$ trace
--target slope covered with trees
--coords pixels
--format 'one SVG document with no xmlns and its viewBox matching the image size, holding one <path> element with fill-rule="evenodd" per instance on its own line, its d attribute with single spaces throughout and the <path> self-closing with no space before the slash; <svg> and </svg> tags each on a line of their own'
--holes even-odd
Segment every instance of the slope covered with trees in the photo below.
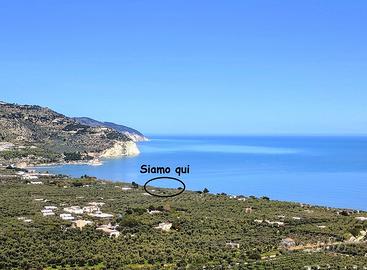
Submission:
<svg viewBox="0 0 367 270">
<path fill-rule="evenodd" d="M 366 213 L 354 211 L 311 206 L 252 197 L 231 197 L 225 194 L 215 194 L 187 191 L 178 197 L 164 199 L 146 195 L 141 186 L 131 184 L 100 181 L 87 176 L 79 179 L 74 179 L 57 176 L 40 177 L 41 185 L 30 184 L 30 180 L 22 180 L 14 169 L 1 169 L 0 187 L 0 269 L 204 269 L 222 269 L 230 267 L 234 269 L 362 269 L 367 266 L 367 243 L 361 232 L 366 231 L 367 223 L 357 217 L 367 217 Z M 89 204 L 87 202 L 103 202 L 102 212 L 113 213 L 113 218 L 109 220 L 94 219 L 87 215 L 82 215 L 78 218 L 91 219 L 94 223 L 81 229 L 73 228 L 72 222 L 61 220 L 59 215 L 64 207 Z M 120 236 L 111 238 L 95 228 L 107 222 L 117 226 Z M 58 206 L 55 216 L 43 216 L 41 210 L 47 205 Z M 166 231 L 155 228 L 162 222 L 172 223 L 172 227 Z M 25 223 L 24 218 L 32 220 Z"/>
</svg>

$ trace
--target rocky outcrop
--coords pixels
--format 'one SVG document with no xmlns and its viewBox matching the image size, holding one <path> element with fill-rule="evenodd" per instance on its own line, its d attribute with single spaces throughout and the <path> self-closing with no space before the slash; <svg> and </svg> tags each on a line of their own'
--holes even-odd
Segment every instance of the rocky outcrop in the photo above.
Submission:
<svg viewBox="0 0 367 270">
<path fill-rule="evenodd" d="M 102 158 L 111 158 L 123 156 L 135 156 L 139 154 L 140 152 L 135 142 L 129 141 L 131 142 L 116 142 L 113 147 L 110 148 L 105 150 L 101 155 Z"/>
<path fill-rule="evenodd" d="M 135 133 L 125 132 L 122 133 L 124 134 L 132 140 L 132 141 L 137 142 L 145 141 L 149 141 L 149 139 L 147 137 L 139 135 Z"/>
<path fill-rule="evenodd" d="M 117 124 L 110 122 L 103 122 L 99 121 L 86 117 L 74 117 L 76 118 L 72 118 L 78 122 L 78 123 L 94 127 L 104 127 L 111 128 L 125 135 L 133 141 L 135 142 L 144 141 L 148 141 L 148 139 L 140 132 L 136 130 L 129 127 Z"/>
</svg>

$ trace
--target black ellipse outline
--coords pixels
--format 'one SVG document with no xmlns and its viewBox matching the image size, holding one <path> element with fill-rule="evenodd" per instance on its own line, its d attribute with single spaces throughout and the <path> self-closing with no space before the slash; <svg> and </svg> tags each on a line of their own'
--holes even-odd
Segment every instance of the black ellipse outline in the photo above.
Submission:
<svg viewBox="0 0 367 270">
<path fill-rule="evenodd" d="M 159 197 L 163 198 L 174 197 L 179 195 L 185 191 L 186 187 L 185 183 L 181 180 L 177 178 L 171 177 L 157 177 L 149 180 L 144 184 L 144 190 L 149 194 L 153 196 Z M 171 195 L 160 195 L 152 193 L 147 190 L 147 184 L 152 181 L 156 180 L 159 179 L 169 179 L 174 180 L 179 182 L 183 185 L 183 189 L 179 192 L 175 194 Z"/>
</svg>

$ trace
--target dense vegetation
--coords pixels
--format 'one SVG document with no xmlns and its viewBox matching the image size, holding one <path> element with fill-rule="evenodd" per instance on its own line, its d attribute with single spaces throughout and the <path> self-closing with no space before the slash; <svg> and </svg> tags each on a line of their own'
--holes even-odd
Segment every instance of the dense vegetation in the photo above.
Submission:
<svg viewBox="0 0 367 270">
<path fill-rule="evenodd" d="M 357 235 L 367 227 L 367 222 L 359 221 L 354 217 L 367 215 L 362 213 L 302 205 L 295 203 L 273 201 L 268 198 L 232 198 L 224 194 L 216 195 L 205 192 L 185 192 L 178 197 L 164 199 L 146 195 L 142 187 L 135 184 L 131 190 L 122 190 L 121 186 L 132 186 L 128 184 L 103 182 L 87 176 L 77 179 L 58 177 L 40 178 L 44 185 L 33 185 L 19 177 L 3 176 L 17 173 L 12 169 L 4 169 L 0 173 L 0 269 L 204 269 L 247 269 L 308 269 L 361 269 L 367 269 L 367 245 L 364 239 L 354 243 L 346 241 L 353 235 Z M 58 215 L 63 207 L 75 205 L 85 206 L 89 202 L 104 202 L 103 211 L 115 214 L 110 223 L 119 225 L 120 237 L 110 238 L 101 232 L 94 230 L 96 226 L 106 221 L 93 220 L 95 225 L 87 226 L 80 230 L 71 227 L 71 222 L 61 220 Z M 55 205 L 59 208 L 54 217 L 43 217 L 40 211 L 45 205 Z M 281 245 L 284 238 L 292 238 L 299 249 L 292 250 Z M 162 222 L 172 222 L 171 231 L 165 232 L 153 228 Z M 283 221 L 284 226 L 264 222 L 260 223 L 254 220 Z M 18 217 L 30 218 L 32 222 L 26 223 Z M 158 210 L 162 213 L 150 214 L 146 210 Z M 228 247 L 227 243 L 237 243 L 239 247 Z M 330 243 L 322 246 L 316 243 Z M 48 202 L 36 200 L 42 198 Z"/>
<path fill-rule="evenodd" d="M 59 161 L 61 157 L 61 155 L 41 148 L 37 148 L 26 147 L 22 148 L 19 148 L 11 149 L 3 151 L 0 151 L 0 160 L 5 161 L 10 161 L 15 159 L 19 159 L 28 158 L 31 162 L 40 159 L 45 163 L 51 163 Z"/>
</svg>

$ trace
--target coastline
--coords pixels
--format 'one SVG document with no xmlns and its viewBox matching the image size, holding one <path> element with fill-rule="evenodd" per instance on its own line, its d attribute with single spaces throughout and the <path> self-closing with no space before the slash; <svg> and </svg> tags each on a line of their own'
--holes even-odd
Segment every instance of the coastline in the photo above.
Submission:
<svg viewBox="0 0 367 270">
<path fill-rule="evenodd" d="M 25 158 L 16 162 L 14 166 L 21 168 L 30 168 L 49 167 L 54 166 L 75 165 L 79 165 L 100 166 L 104 164 L 103 160 L 113 159 L 117 158 L 126 157 L 134 157 L 140 154 L 140 151 L 137 145 L 138 141 L 136 142 L 133 141 L 129 142 L 117 142 L 110 148 L 106 149 L 100 153 L 96 154 L 93 154 L 93 158 L 89 160 L 62 161 L 54 162 L 41 163 L 37 164 L 27 163 L 28 160 Z"/>
<path fill-rule="evenodd" d="M 62 174 L 66 174 L 78 177 L 85 174 L 94 175 L 102 179 L 108 179 L 115 181 L 130 179 L 140 183 L 148 179 L 148 175 L 141 175 L 138 168 L 143 164 L 171 166 L 180 165 L 190 165 L 193 169 L 191 174 L 182 178 L 191 190 L 200 190 L 207 186 L 212 193 L 224 193 L 238 195 L 244 194 L 258 197 L 265 196 L 280 201 L 306 203 L 318 206 L 345 209 L 367 210 L 362 193 L 356 188 L 365 186 L 363 180 L 366 176 L 359 165 L 354 173 L 355 164 L 360 164 L 360 150 L 355 157 L 350 156 L 343 166 L 335 167 L 337 165 L 331 156 L 326 165 L 319 162 L 319 157 L 313 153 L 328 152 L 333 153 L 334 149 L 325 148 L 328 138 L 303 138 L 296 137 L 290 138 L 246 138 L 238 137 L 234 140 L 224 137 L 205 139 L 191 137 L 187 140 L 183 137 L 179 138 L 163 137 L 164 140 L 152 139 L 150 143 L 138 144 L 144 154 L 133 158 L 115 158 L 101 159 L 102 166 L 94 166 L 93 161 L 62 162 L 43 164 L 32 164 L 31 168 L 38 168 Z M 235 150 L 232 145 L 242 144 L 247 145 L 250 141 L 260 145 L 264 144 L 288 147 L 288 142 L 296 148 L 302 148 L 305 144 L 313 146 L 288 158 L 287 155 L 274 155 L 246 153 L 230 152 Z M 230 145 L 229 151 L 224 154 L 234 159 L 221 160 L 222 153 L 209 153 L 195 150 L 188 153 L 186 149 L 192 149 L 206 144 L 223 146 Z M 332 138 L 333 144 L 342 147 L 362 143 L 366 140 L 354 139 Z M 245 159 L 249 165 L 264 170 L 259 173 L 252 171 L 250 166 L 240 167 L 239 161 Z M 191 158 L 195 154 L 203 158 L 210 157 L 210 162 L 203 161 L 197 162 L 195 158 Z M 176 164 L 180 160 L 184 160 L 188 156 L 190 163 Z M 266 166 L 259 167 L 256 160 L 263 161 Z M 308 171 L 300 171 L 298 165 L 302 165 Z M 341 160 L 338 156 L 344 154 L 337 152 L 335 161 Z M 313 144 L 317 145 L 318 149 L 314 149 Z M 353 171 L 343 173 L 347 169 Z"/>
<path fill-rule="evenodd" d="M 95 161 L 94 160 L 88 161 L 82 161 L 84 160 L 79 161 L 61 162 L 43 163 L 34 165 L 32 164 L 25 167 L 22 167 L 26 169 L 43 168 L 51 167 L 69 165 L 84 165 L 95 166 L 99 166 L 103 165 L 103 161 L 99 159 Z"/>
<path fill-rule="evenodd" d="M 292 204 L 307 208 L 316 208 L 330 210 L 341 211 L 345 211 L 348 213 L 367 213 L 367 210 L 345 207 L 336 207 L 325 205 L 315 204 L 298 201 L 294 201 L 278 199 L 274 199 L 270 198 L 265 195 L 259 196 L 239 194 L 233 195 L 235 194 L 219 193 L 213 193 L 209 192 L 208 194 L 212 196 L 222 196 L 226 197 L 230 199 L 241 201 L 245 201 L 245 199 L 252 199 L 270 201 L 278 203 Z M 93 166 L 88 162 L 74 162 L 70 163 L 52 163 L 54 164 L 48 163 L 41 166 L 35 166 L 24 168 L 18 168 L 21 169 L 30 170 L 34 170 L 36 175 L 45 176 L 45 173 L 37 170 L 54 166 L 73 165 L 84 165 Z M 132 181 L 123 180 L 105 179 L 100 178 L 93 176 L 88 176 L 102 183 L 108 183 L 118 185 L 131 185 Z M 172 188 L 154 186 L 149 186 L 156 189 L 167 190 L 172 190 Z M 201 194 L 204 192 L 196 190 L 186 189 L 184 190 L 190 193 L 197 193 Z M 63 175 L 71 180 L 76 178 L 70 175 L 69 175 Z M 57 177 L 57 174 L 48 174 L 53 176 Z M 2 166 L 1 168 L 5 169 L 7 166 Z M 13 169 L 17 169 L 17 167 L 13 167 Z M 143 184 L 140 185 L 143 186 Z"/>
<path fill-rule="evenodd" d="M 218 192 L 216 193 L 210 193 L 210 195 L 217 196 L 225 196 L 231 199 L 240 201 L 244 198 L 249 198 L 262 199 L 280 203 L 292 204 L 297 205 L 303 207 L 311 207 L 330 210 L 335 210 L 346 211 L 349 213 L 367 213 L 367 209 L 361 209 L 349 207 L 338 207 L 327 205 L 319 204 L 315 204 L 302 201 L 281 199 L 275 199 L 268 197 L 264 194 L 257 196 L 252 195 L 248 194 L 228 194 L 224 192 Z M 28 167 L 23 169 L 29 169 L 34 170 L 39 173 L 44 173 L 36 170 L 42 169 L 46 169 L 51 167 L 55 167 L 67 165 L 81 165 L 94 166 L 87 162 L 73 162 L 71 163 L 60 163 L 48 164 L 37 166 Z M 122 180 L 111 179 L 105 178 L 101 178 L 89 175 L 98 181 L 111 183 L 115 184 L 130 185 L 133 181 L 132 179 L 130 183 L 130 181 L 126 179 Z M 152 186 L 153 188 L 160 189 L 171 189 L 169 188 L 156 186 Z M 190 189 L 186 189 L 186 191 L 191 192 L 199 192 L 201 191 Z M 70 179 L 76 178 L 71 175 L 65 174 Z M 141 183 L 142 187 L 145 183 Z M 104 165 L 102 164 L 97 166 Z"/>
</svg>

